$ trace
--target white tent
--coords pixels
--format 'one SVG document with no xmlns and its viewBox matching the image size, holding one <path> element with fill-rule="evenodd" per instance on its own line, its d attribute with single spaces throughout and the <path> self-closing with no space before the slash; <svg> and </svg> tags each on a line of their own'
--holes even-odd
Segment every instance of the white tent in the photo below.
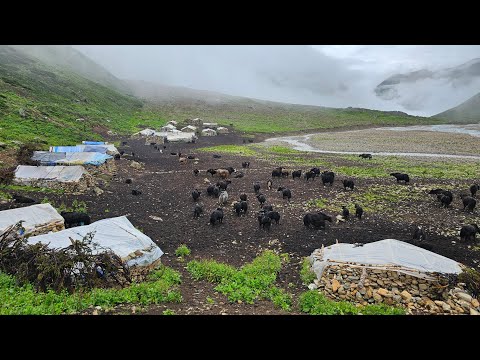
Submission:
<svg viewBox="0 0 480 360">
<path fill-rule="evenodd" d="M 24 220 L 22 225 L 25 230 L 25 235 L 37 235 L 46 233 L 50 231 L 64 230 L 64 219 L 50 204 L 46 203 L 47 204 L 38 204 L 25 207 L 7 210 L 0 212 L 0 234 L 10 226 L 14 225 L 19 221 Z"/>
<path fill-rule="evenodd" d="M 18 165 L 15 171 L 15 175 L 14 182 L 22 184 L 27 184 L 31 182 L 40 181 L 69 182 L 79 182 L 83 175 L 87 173 L 83 166 L 32 166 Z"/>
<path fill-rule="evenodd" d="M 218 123 L 214 123 L 204 122 L 203 125 L 204 128 L 211 128 L 216 129 L 218 127 Z"/>
<path fill-rule="evenodd" d="M 217 130 L 217 133 L 222 134 L 228 133 L 229 132 L 228 128 L 224 127 L 219 127 L 215 130 Z"/>
<path fill-rule="evenodd" d="M 201 133 L 202 133 L 203 136 L 216 136 L 217 134 L 218 133 L 214 130 L 209 128 L 205 129 L 203 129 Z"/>
<path fill-rule="evenodd" d="M 195 132 L 197 131 L 197 127 L 196 126 L 188 125 L 181 129 L 182 132 Z"/>
<path fill-rule="evenodd" d="M 111 250 L 130 266 L 136 265 L 141 266 L 148 266 L 159 260 L 164 253 L 150 238 L 135 228 L 125 216 L 118 217 L 100 220 L 88 225 L 75 227 L 54 233 L 43 235 L 30 237 L 27 242 L 33 244 L 40 242 L 45 244 L 49 244 L 49 248 L 63 248 L 71 245 L 70 237 L 74 240 L 81 240 L 89 233 L 93 233 L 92 250 L 93 254 L 104 251 L 106 247 Z"/>
<path fill-rule="evenodd" d="M 178 130 L 175 126 L 171 124 L 168 124 L 166 125 L 161 128 L 161 132 L 169 132 L 174 130 Z"/>
<path fill-rule="evenodd" d="M 405 242 L 393 239 L 386 239 L 358 246 L 346 243 L 338 243 L 327 247 L 323 247 L 314 251 L 311 256 L 313 262 L 312 267 L 318 278 L 321 278 L 324 268 L 331 265 L 346 264 L 353 267 L 360 267 L 402 272 L 414 276 L 428 279 L 431 278 L 427 273 L 453 273 L 458 274 L 462 272 L 462 264 L 445 257 Z"/>
<path fill-rule="evenodd" d="M 194 133 L 190 132 L 185 133 L 181 132 L 176 132 L 178 133 L 169 133 L 167 136 L 167 141 L 170 142 L 191 142 L 197 138 Z"/>
</svg>

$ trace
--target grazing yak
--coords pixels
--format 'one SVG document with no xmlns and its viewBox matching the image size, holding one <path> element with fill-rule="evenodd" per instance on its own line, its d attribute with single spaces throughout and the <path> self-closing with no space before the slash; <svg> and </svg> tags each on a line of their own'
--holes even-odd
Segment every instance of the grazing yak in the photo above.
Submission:
<svg viewBox="0 0 480 360">
<path fill-rule="evenodd" d="M 348 188 L 352 190 L 353 192 L 354 188 L 354 181 L 350 179 L 346 179 L 342 181 L 344 188 L 345 191 Z"/>
<path fill-rule="evenodd" d="M 463 241 L 475 241 L 476 239 L 476 233 L 480 233 L 480 230 L 476 224 L 468 224 L 470 225 L 465 225 L 461 227 L 460 234 L 460 239 Z"/>
<path fill-rule="evenodd" d="M 355 214 L 358 219 L 361 220 L 361 218 L 363 214 L 363 209 L 360 205 L 356 204 L 354 204 L 356 212 Z"/>
<path fill-rule="evenodd" d="M 328 183 L 332 186 L 333 184 L 335 175 L 334 172 L 330 171 L 323 171 L 321 175 L 321 179 L 324 186 Z"/>
<path fill-rule="evenodd" d="M 257 195 L 258 194 L 261 187 L 260 184 L 256 183 L 254 185 L 254 191 Z"/>
<path fill-rule="evenodd" d="M 223 216 L 224 218 L 223 208 L 218 208 L 212 212 L 210 216 L 210 223 L 212 226 L 216 224 L 217 222 L 222 223 L 223 223 Z"/>
<path fill-rule="evenodd" d="M 470 186 L 470 190 L 472 197 L 475 197 L 477 191 L 480 190 L 480 186 L 476 184 L 474 184 Z"/>
<path fill-rule="evenodd" d="M 302 170 L 295 170 L 297 171 L 292 171 L 292 177 L 294 181 L 295 179 L 296 178 L 301 178 Z"/>
<path fill-rule="evenodd" d="M 227 203 L 228 199 L 228 195 L 227 191 L 224 190 L 220 192 L 218 200 L 219 204 L 221 204 L 225 205 Z"/>
<path fill-rule="evenodd" d="M 345 220 L 348 220 L 349 218 L 350 213 L 346 206 L 344 204 L 342 207 L 342 215 Z"/>
<path fill-rule="evenodd" d="M 27 204 L 36 203 L 36 200 L 20 195 L 16 194 L 14 194 L 13 196 L 12 194 L 12 199 L 15 200 L 16 203 L 23 203 Z"/>
<path fill-rule="evenodd" d="M 372 159 L 372 155 L 371 154 L 363 153 L 365 154 L 360 154 L 359 157 L 366 159 Z"/>
<path fill-rule="evenodd" d="M 250 162 L 242 162 L 242 167 L 245 168 L 249 168 L 250 164 Z"/>
<path fill-rule="evenodd" d="M 243 192 L 240 196 L 240 200 L 243 201 L 247 201 L 247 195 L 244 193 Z"/>
<path fill-rule="evenodd" d="M 199 172 L 199 170 L 198 169 L 194 169 L 193 172 L 195 176 L 198 176 Z"/>
<path fill-rule="evenodd" d="M 313 226 L 316 229 L 321 229 L 321 228 L 325 229 L 325 217 L 318 213 L 308 213 L 304 215 L 303 220 L 304 225 L 307 227 Z"/>
<path fill-rule="evenodd" d="M 137 195 L 135 196 L 140 195 L 143 193 L 139 190 L 133 189 L 131 192 L 132 195 Z"/>
<path fill-rule="evenodd" d="M 126 185 L 127 184 L 131 184 L 132 183 L 132 179 L 130 178 L 129 178 L 125 180 Z"/>
<path fill-rule="evenodd" d="M 282 191 L 282 194 L 284 200 L 286 197 L 289 202 L 292 195 L 291 194 L 291 190 L 287 188 L 281 187 L 280 187 L 276 190 L 278 191 Z"/>
<path fill-rule="evenodd" d="M 192 194 L 191 192 L 194 201 L 196 202 L 199 198 L 201 194 L 201 191 L 198 191 L 196 188 L 193 192 L 192 190 Z"/>
<path fill-rule="evenodd" d="M 304 177 L 306 180 L 307 182 L 311 177 L 313 181 L 316 176 L 316 174 L 314 172 L 310 171 L 309 171 L 305 173 L 304 176 Z"/>
<path fill-rule="evenodd" d="M 409 183 L 410 179 L 408 174 L 400 173 L 396 172 L 394 173 L 390 173 L 390 175 L 395 177 L 397 181 L 397 184 L 400 181 L 405 181 L 405 184 Z"/>
<path fill-rule="evenodd" d="M 421 241 L 426 240 L 427 237 L 424 228 L 420 226 L 415 226 L 413 232 L 412 239 L 414 240 Z"/>
<path fill-rule="evenodd" d="M 271 224 L 271 218 L 268 216 L 267 216 L 265 212 L 261 210 L 257 218 L 259 223 L 259 227 L 268 230 L 270 230 Z"/>
<path fill-rule="evenodd" d="M 279 168 L 274 169 L 271 174 L 272 178 L 275 177 L 281 177 L 282 175 L 283 168 L 281 167 L 277 167 Z"/>
<path fill-rule="evenodd" d="M 270 190 L 271 190 L 272 186 L 273 186 L 273 182 L 270 180 L 268 180 L 267 183 L 267 189 Z"/>
<path fill-rule="evenodd" d="M 464 208 L 463 210 L 467 210 L 473 212 L 474 209 L 476 205 L 476 201 L 473 197 L 464 195 L 463 194 L 459 196 L 462 200 Z"/>
<path fill-rule="evenodd" d="M 258 194 L 257 197 L 258 202 L 259 200 L 260 206 L 264 206 L 262 205 L 266 202 L 266 198 L 265 195 L 261 194 Z"/>
<path fill-rule="evenodd" d="M 194 218 L 198 218 L 203 211 L 203 203 L 196 203 L 193 208 Z"/>
</svg>

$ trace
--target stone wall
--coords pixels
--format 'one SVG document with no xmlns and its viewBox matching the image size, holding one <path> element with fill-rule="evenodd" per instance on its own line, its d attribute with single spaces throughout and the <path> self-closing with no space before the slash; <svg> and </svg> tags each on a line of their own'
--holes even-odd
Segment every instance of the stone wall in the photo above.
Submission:
<svg viewBox="0 0 480 360">
<path fill-rule="evenodd" d="M 317 289 L 328 297 L 335 300 L 346 300 L 360 305 L 375 304 L 383 304 L 406 308 L 408 314 L 464 314 L 479 315 L 480 308 L 478 300 L 473 298 L 463 289 L 464 284 L 458 283 L 455 288 L 450 288 L 446 285 L 442 286 L 439 281 L 426 280 L 395 271 L 391 271 L 353 267 L 346 265 L 332 265 L 325 268 L 320 280 L 315 280 L 313 284 L 308 285 L 310 289 Z"/>
</svg>

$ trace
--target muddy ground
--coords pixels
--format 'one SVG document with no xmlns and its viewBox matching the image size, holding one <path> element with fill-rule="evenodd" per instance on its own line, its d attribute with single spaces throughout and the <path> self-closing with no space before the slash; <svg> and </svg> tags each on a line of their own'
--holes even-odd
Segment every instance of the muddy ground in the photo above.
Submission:
<svg viewBox="0 0 480 360">
<path fill-rule="evenodd" d="M 336 242 L 365 243 L 390 238 L 401 240 L 411 240 L 413 222 L 441 227 L 443 220 L 461 212 L 456 209 L 442 209 L 428 196 L 424 199 L 404 204 L 404 210 L 412 209 L 411 216 L 386 217 L 381 214 L 366 214 L 362 220 L 352 219 L 345 223 L 327 223 L 326 229 L 317 231 L 305 228 L 302 221 L 306 208 L 306 202 L 312 198 L 329 197 L 344 191 L 342 184 L 337 179 L 332 187 L 324 187 L 319 179 L 311 181 L 288 178 L 274 180 L 274 188 L 270 191 L 265 188 L 274 165 L 265 160 L 224 154 L 218 159 L 213 158 L 212 153 L 197 152 L 196 148 L 224 144 L 242 144 L 242 138 L 233 134 L 214 137 L 202 137 L 194 144 L 166 144 L 167 148 L 162 154 L 145 144 L 143 140 L 119 139 L 128 141 L 128 145 L 118 148 L 128 153 L 135 152 L 134 160 L 144 164 L 144 170 L 136 170 L 130 166 L 131 160 L 124 158 L 116 162 L 118 169 L 117 175 L 102 188 L 106 191 L 98 197 L 92 191 L 79 195 L 41 194 L 30 192 L 17 192 L 41 200 L 45 195 L 57 205 L 63 202 L 70 206 L 74 199 L 86 202 L 92 221 L 124 215 L 137 227 L 154 240 L 164 252 L 161 262 L 181 272 L 183 281 L 180 287 L 184 302 L 177 304 L 164 304 L 140 309 L 136 306 L 136 313 L 161 314 L 166 308 L 180 314 L 301 314 L 296 308 L 288 313 L 277 308 L 269 301 L 259 301 L 253 305 L 235 303 L 230 304 L 225 296 L 214 291 L 215 285 L 204 281 L 193 281 L 186 270 L 186 262 L 179 261 L 175 255 L 176 248 L 181 244 L 185 244 L 193 251 L 189 259 L 212 259 L 230 264 L 238 267 L 252 260 L 264 249 L 275 249 L 289 254 L 291 261 L 279 274 L 277 285 L 294 294 L 295 304 L 299 294 L 307 289 L 301 282 L 299 275 L 301 259 L 323 245 L 327 246 Z M 212 227 L 209 223 L 209 215 L 217 206 L 217 199 L 206 195 L 207 179 L 216 182 L 205 170 L 230 166 L 245 173 L 244 178 L 232 178 L 232 183 L 228 189 L 229 199 L 223 223 Z M 480 253 L 459 242 L 458 236 L 442 236 L 432 231 L 428 240 L 435 252 L 468 265 L 477 267 Z M 269 232 L 258 228 L 257 211 L 260 207 L 254 195 L 253 184 L 260 181 L 262 192 L 267 196 L 267 200 L 281 215 L 280 225 L 273 224 Z M 248 215 L 237 217 L 230 205 L 242 193 L 247 193 L 249 209 Z M 204 213 L 197 219 L 193 219 L 193 202 L 191 191 L 196 188 L 202 190 L 201 201 L 204 205 Z M 373 185 L 398 186 L 393 179 L 361 179 L 356 182 L 356 189 Z M 198 165 L 192 160 L 182 166 L 172 152 L 197 155 Z M 280 192 L 275 191 L 277 186 L 288 186 L 292 191 L 292 198 L 290 202 L 283 200 Z M 118 308 L 115 313 L 132 313 L 131 306 Z M 250 161 L 250 168 L 242 170 L 241 161 Z M 417 181 L 417 186 L 429 186 L 429 180 Z M 131 195 L 131 189 L 141 190 L 142 194 L 138 196 Z M 312 154 L 306 156 L 321 159 L 321 154 Z M 468 189 L 469 182 L 457 181 Z M 198 176 L 193 175 L 194 168 L 201 170 Z M 127 178 L 133 178 L 133 184 L 124 183 Z M 151 216 L 163 219 L 154 220 Z"/>
</svg>

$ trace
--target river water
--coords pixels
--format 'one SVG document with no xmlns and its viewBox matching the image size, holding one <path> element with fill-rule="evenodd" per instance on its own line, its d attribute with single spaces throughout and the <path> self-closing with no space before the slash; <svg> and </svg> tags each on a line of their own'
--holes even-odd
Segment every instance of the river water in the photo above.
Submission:
<svg viewBox="0 0 480 360">
<path fill-rule="evenodd" d="M 480 137 L 480 124 L 467 124 L 463 125 L 428 125 L 397 127 L 382 127 L 372 129 L 374 130 L 405 131 L 427 131 L 442 132 L 462 134 L 467 134 L 476 137 Z M 346 151 L 335 151 L 322 149 L 316 146 L 308 143 L 311 137 L 316 135 L 320 135 L 321 133 L 306 134 L 308 135 L 278 137 L 265 140 L 265 144 L 282 142 L 287 144 L 292 148 L 296 150 L 302 151 L 322 153 L 341 154 L 346 154 L 357 155 L 364 152 Z M 471 159 L 480 160 L 480 156 L 468 155 L 443 154 L 437 153 L 404 152 L 368 152 L 373 155 L 396 156 L 427 157 L 456 158 L 461 159 Z"/>
</svg>

